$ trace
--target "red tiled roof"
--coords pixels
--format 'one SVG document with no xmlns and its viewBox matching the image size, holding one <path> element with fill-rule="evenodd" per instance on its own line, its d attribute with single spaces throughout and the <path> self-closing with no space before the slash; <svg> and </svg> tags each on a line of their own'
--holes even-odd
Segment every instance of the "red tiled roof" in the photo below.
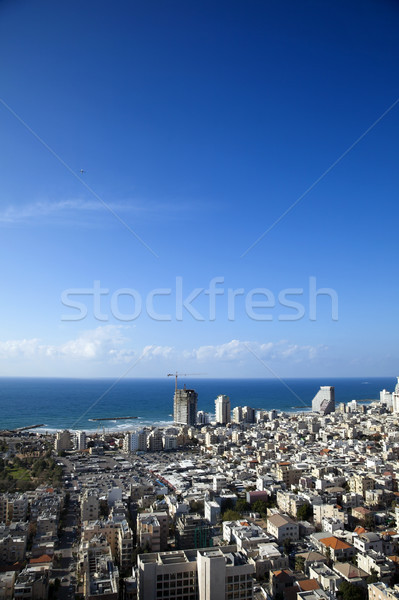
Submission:
<svg viewBox="0 0 399 600">
<path fill-rule="evenodd" d="M 333 536 L 332 537 L 324 538 L 320 540 L 322 544 L 335 550 L 342 550 L 351 548 L 350 544 L 348 544 L 345 542 Z"/>
<path fill-rule="evenodd" d="M 357 526 L 354 531 L 356 533 L 359 535 L 363 533 L 366 533 L 366 529 L 360 526 Z"/>
<path fill-rule="evenodd" d="M 302 591 L 309 591 L 317 589 L 320 589 L 320 585 L 318 583 L 316 579 L 305 579 L 303 580 L 297 581 L 298 586 L 300 587 Z"/>
<path fill-rule="evenodd" d="M 52 558 L 49 555 L 45 554 L 37 558 L 34 558 L 30 559 L 30 564 L 36 564 L 52 562 Z"/>
</svg>

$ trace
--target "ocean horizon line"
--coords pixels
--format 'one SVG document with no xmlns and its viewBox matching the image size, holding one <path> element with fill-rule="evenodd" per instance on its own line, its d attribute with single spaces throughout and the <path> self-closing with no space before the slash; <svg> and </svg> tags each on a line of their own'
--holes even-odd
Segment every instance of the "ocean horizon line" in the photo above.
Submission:
<svg viewBox="0 0 399 600">
<path fill-rule="evenodd" d="M 210 377 L 195 376 L 190 378 L 194 380 L 258 380 L 262 381 L 301 380 L 338 379 L 363 379 L 367 380 L 378 379 L 387 379 L 391 378 L 396 379 L 399 375 L 391 375 L 375 375 L 371 376 L 353 375 L 331 375 L 301 376 L 258 377 L 246 376 L 240 377 L 236 376 Z M 0 375 L 0 379 L 19 379 L 69 380 L 87 381 L 108 380 L 114 380 L 121 376 L 99 376 L 91 377 L 69 376 L 53 376 L 31 375 Z M 166 380 L 167 376 L 153 376 L 121 377 L 119 381 L 154 380 L 161 381 Z M 187 378 L 183 374 L 177 376 L 181 378 Z"/>
</svg>

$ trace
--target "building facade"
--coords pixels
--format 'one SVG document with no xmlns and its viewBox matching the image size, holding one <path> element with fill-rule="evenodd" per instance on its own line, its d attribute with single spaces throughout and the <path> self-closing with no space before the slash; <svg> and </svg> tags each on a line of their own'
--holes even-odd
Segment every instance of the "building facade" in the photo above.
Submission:
<svg viewBox="0 0 399 600">
<path fill-rule="evenodd" d="M 195 426 L 197 421 L 197 406 L 198 394 L 193 390 L 183 388 L 185 389 L 176 389 L 174 396 L 174 422 L 177 424 L 182 424 Z"/>
<path fill-rule="evenodd" d="M 219 395 L 215 401 L 215 419 L 217 423 L 225 425 L 225 424 L 230 423 L 231 419 L 231 406 L 229 397 L 225 395 Z"/>
<path fill-rule="evenodd" d="M 320 389 L 312 401 L 312 411 L 319 413 L 323 415 L 326 415 L 335 411 L 335 390 L 334 386 L 321 386 Z"/>
</svg>

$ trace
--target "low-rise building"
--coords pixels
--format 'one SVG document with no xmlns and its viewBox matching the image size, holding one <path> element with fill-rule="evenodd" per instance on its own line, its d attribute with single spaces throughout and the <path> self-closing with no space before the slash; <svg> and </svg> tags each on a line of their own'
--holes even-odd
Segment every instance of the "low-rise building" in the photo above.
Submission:
<svg viewBox="0 0 399 600">
<path fill-rule="evenodd" d="M 279 514 L 275 514 L 268 518 L 267 523 L 267 532 L 275 538 L 279 543 L 283 542 L 287 540 L 291 541 L 295 541 L 299 539 L 299 525 L 288 516 Z"/>
</svg>

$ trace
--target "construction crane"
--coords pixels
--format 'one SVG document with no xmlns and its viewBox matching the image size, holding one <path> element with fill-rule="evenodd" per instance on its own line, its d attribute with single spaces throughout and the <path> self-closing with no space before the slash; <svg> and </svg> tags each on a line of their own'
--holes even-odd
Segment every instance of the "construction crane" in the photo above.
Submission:
<svg viewBox="0 0 399 600">
<path fill-rule="evenodd" d="M 175 392 L 177 389 L 177 381 L 178 377 L 193 376 L 203 375 L 202 373 L 198 373 L 184 374 L 176 372 L 175 373 L 171 373 L 167 374 L 167 377 L 175 377 Z"/>
</svg>

